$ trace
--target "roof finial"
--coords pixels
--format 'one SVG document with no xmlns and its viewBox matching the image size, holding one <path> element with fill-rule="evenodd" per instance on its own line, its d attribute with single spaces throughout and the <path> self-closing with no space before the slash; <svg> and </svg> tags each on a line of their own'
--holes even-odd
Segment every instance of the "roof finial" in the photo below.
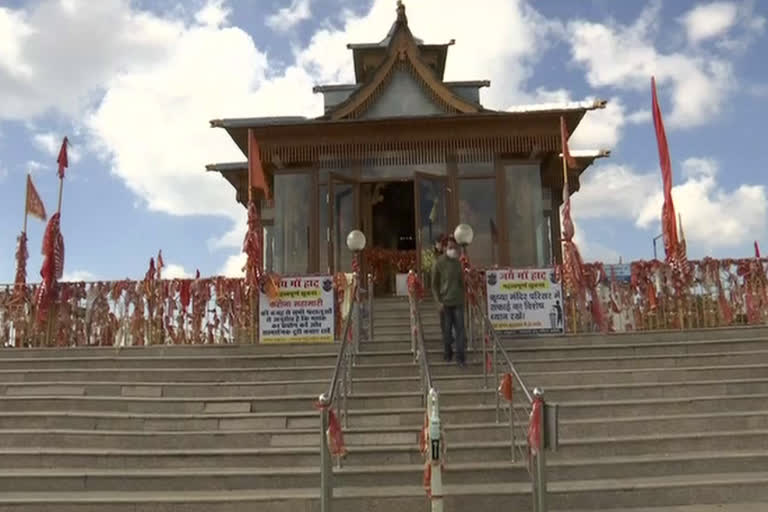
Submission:
<svg viewBox="0 0 768 512">
<path fill-rule="evenodd" d="M 407 19 L 405 11 L 405 5 L 404 5 L 402 0 L 397 0 L 397 21 L 400 22 L 407 24 Z"/>
</svg>

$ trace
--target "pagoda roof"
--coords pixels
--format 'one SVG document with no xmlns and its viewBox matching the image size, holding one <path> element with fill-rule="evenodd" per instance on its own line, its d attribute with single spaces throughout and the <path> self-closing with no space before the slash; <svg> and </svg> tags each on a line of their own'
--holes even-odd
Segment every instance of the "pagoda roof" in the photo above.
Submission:
<svg viewBox="0 0 768 512">
<path fill-rule="evenodd" d="M 356 79 L 359 86 L 348 98 L 336 105 L 322 117 L 333 120 L 360 117 L 372 106 L 389 83 L 396 70 L 407 70 L 438 106 L 447 113 L 462 114 L 482 112 L 484 108 L 479 104 L 461 97 L 442 81 L 448 47 L 453 41 L 445 45 L 424 45 L 422 41 L 414 37 L 409 28 L 405 8 L 402 2 L 398 1 L 396 19 L 386 37 L 378 44 L 350 45 L 354 53 Z M 374 57 L 369 62 L 363 57 L 366 52 L 373 52 Z M 428 52 L 438 52 L 432 54 L 430 61 L 426 60 Z M 366 64 L 370 64 L 371 69 L 366 68 Z"/>
<path fill-rule="evenodd" d="M 309 118 L 296 116 L 236 118 L 215 119 L 210 121 L 210 127 L 224 128 L 243 152 L 247 156 L 247 133 L 249 128 L 262 132 L 260 136 L 274 136 L 299 133 L 303 136 L 311 134 L 318 134 L 327 137 L 345 127 L 355 127 L 354 132 L 363 133 L 366 127 L 389 126 L 396 130 L 400 127 L 411 127 L 418 125 L 434 127 L 438 123 L 451 123 L 457 126 L 478 121 L 514 121 L 527 123 L 529 119 L 550 119 L 557 120 L 561 115 L 565 119 L 568 132 L 573 133 L 588 110 L 604 108 L 606 102 L 602 100 L 556 104 L 543 104 L 536 108 L 530 104 L 526 109 L 506 111 L 486 111 L 461 115 L 446 115 L 442 114 L 430 115 L 404 116 L 393 118 L 355 119 L 341 119 Z M 553 132 L 559 133 L 559 124 L 553 123 Z"/>
</svg>

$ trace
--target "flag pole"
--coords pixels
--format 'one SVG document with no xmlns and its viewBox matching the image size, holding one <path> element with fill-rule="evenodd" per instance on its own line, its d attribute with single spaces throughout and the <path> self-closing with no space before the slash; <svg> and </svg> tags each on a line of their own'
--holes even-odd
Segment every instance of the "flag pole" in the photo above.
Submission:
<svg viewBox="0 0 768 512">
<path fill-rule="evenodd" d="M 24 211 L 23 226 L 22 233 L 26 234 L 28 217 L 29 192 L 30 174 L 28 171 L 25 193 Z"/>
<path fill-rule="evenodd" d="M 250 129 L 248 132 L 248 185 L 248 205 L 247 209 L 250 216 L 250 207 L 253 200 L 253 193 L 252 174 L 251 170 L 253 165 L 252 160 L 255 156 L 253 151 L 251 150 L 253 142 L 252 139 L 253 135 Z M 250 344 L 255 344 L 257 336 L 256 328 L 257 325 L 256 320 L 257 316 L 255 295 L 252 289 L 249 292 L 249 302 L 251 313 L 251 324 L 249 340 Z"/>
<path fill-rule="evenodd" d="M 572 332 L 576 333 L 577 329 L 576 306 L 575 302 L 575 298 L 576 297 L 572 296 L 570 302 L 571 316 L 571 324 Z M 563 170 L 563 179 L 564 181 L 563 186 L 566 190 L 569 186 L 568 179 L 568 168 L 566 156 L 564 151 L 562 156 Z M 571 290 L 572 294 L 575 290 Z M 565 253 L 563 251 L 563 256 Z M 562 142 L 565 144 L 565 141 Z"/>
<path fill-rule="evenodd" d="M 60 176 L 59 179 L 60 180 L 58 194 L 58 199 L 57 212 L 59 212 L 60 214 L 62 203 L 63 185 L 63 181 L 64 181 L 62 176 Z"/>
</svg>

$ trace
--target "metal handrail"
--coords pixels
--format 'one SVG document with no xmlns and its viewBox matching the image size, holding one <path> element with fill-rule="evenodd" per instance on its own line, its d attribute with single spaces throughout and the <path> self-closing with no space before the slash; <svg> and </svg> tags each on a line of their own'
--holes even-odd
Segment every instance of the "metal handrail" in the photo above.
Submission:
<svg viewBox="0 0 768 512">
<path fill-rule="evenodd" d="M 412 351 L 419 367 L 422 402 L 425 409 L 425 424 L 420 437 L 426 444 L 426 464 L 429 471 L 428 477 L 430 508 L 431 512 L 443 512 L 443 502 L 442 467 L 445 454 L 445 437 L 441 422 L 439 411 L 439 393 L 433 381 L 430 368 L 428 353 L 424 339 L 419 302 L 422 297 L 416 295 L 422 289 L 420 285 L 412 286 L 413 282 L 418 280 L 416 273 L 410 269 L 408 288 Z"/>
<path fill-rule="evenodd" d="M 503 345 L 484 307 L 482 290 L 474 289 L 470 291 L 475 300 L 469 300 L 470 306 L 470 311 L 474 310 L 476 317 L 480 319 L 482 329 L 480 334 L 483 338 L 487 335 L 491 342 L 492 356 L 492 367 L 494 374 L 494 382 L 499 383 L 498 362 L 497 354 L 500 353 L 513 379 L 512 388 L 517 384 L 526 397 L 527 403 L 525 408 L 528 418 L 524 419 L 518 418 L 513 402 L 508 404 L 508 416 L 511 442 L 510 451 L 513 463 L 516 459 L 516 446 L 515 423 L 526 425 L 533 422 L 533 415 L 534 403 L 538 400 L 541 408 L 538 427 L 541 437 L 540 441 L 541 445 L 537 455 L 531 457 L 529 469 L 531 477 L 533 500 L 533 511 L 538 512 L 546 512 L 547 508 L 546 498 L 547 490 L 545 442 L 546 407 L 543 400 L 544 391 L 536 387 L 531 394 L 527 385 L 515 366 L 506 349 Z M 484 387 L 488 389 L 487 348 L 486 340 L 482 338 Z M 548 427 L 555 429 L 552 449 L 556 449 L 557 407 L 553 406 L 553 424 Z M 496 394 L 496 422 L 500 423 L 501 401 L 501 389 Z M 467 274 L 472 271 L 468 269 Z M 471 283 L 471 279 L 466 280 Z"/>
<path fill-rule="evenodd" d="M 409 288 L 408 293 L 409 301 L 411 312 L 411 325 L 412 351 L 419 365 L 420 369 L 422 384 L 422 390 L 425 400 L 430 390 L 434 388 L 429 362 L 428 353 L 425 345 L 419 303 L 420 297 L 414 297 L 414 291 Z M 409 278 L 416 275 L 412 269 L 409 273 Z"/>
<path fill-rule="evenodd" d="M 344 423 L 344 427 L 348 427 L 349 421 L 347 398 L 352 392 L 352 369 L 354 365 L 354 360 L 359 351 L 360 321 L 361 323 L 359 287 L 359 276 L 355 274 L 352 281 L 350 306 L 348 315 L 343 329 L 334 370 L 329 385 L 328 391 L 320 395 L 318 402 L 321 417 L 320 468 L 321 477 L 320 488 L 321 512 L 329 512 L 333 486 L 333 473 L 331 457 L 328 445 L 327 432 L 329 428 L 330 420 L 329 411 L 336 405 L 336 416 Z M 337 457 L 337 466 L 341 468 L 341 457 Z M 350 344 L 349 337 L 351 331 L 354 335 Z M 338 392 L 342 395 L 337 398 Z"/>
</svg>

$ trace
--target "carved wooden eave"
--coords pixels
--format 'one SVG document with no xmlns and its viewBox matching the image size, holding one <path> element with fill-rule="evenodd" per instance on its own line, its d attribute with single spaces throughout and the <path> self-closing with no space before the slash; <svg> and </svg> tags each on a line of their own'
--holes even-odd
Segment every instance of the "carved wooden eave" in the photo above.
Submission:
<svg viewBox="0 0 768 512">
<path fill-rule="evenodd" d="M 379 97 L 386 88 L 396 71 L 403 70 L 409 72 L 436 104 L 449 114 L 474 113 L 483 111 L 482 106 L 461 98 L 442 82 L 422 59 L 419 47 L 409 28 L 404 5 L 398 4 L 398 16 L 391 39 L 387 48 L 387 57 L 373 74 L 370 80 L 356 91 L 351 96 L 328 112 L 322 119 L 338 120 L 359 118 Z"/>
</svg>

